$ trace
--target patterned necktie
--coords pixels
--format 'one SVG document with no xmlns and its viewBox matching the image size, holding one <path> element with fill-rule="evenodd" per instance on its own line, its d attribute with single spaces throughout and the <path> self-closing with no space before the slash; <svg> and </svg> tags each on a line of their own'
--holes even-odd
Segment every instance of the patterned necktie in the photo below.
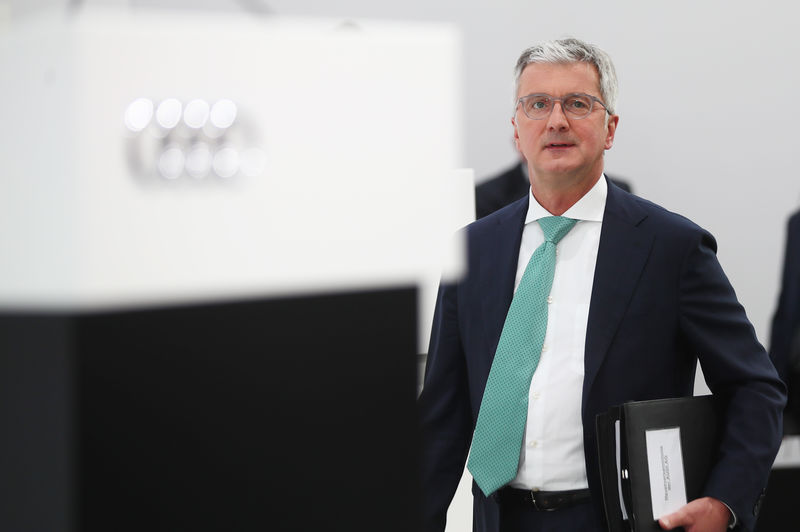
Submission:
<svg viewBox="0 0 800 532">
<path fill-rule="evenodd" d="M 527 417 L 530 383 L 539 361 L 547 326 L 548 314 L 548 299 L 553 280 L 556 258 L 556 245 L 578 221 L 562 217 L 547 217 L 538 220 L 546 240 L 533 253 L 510 305 L 486 385 L 473 437 L 468 468 L 486 497 L 512 480 L 517 474 L 524 429 Z"/>
</svg>

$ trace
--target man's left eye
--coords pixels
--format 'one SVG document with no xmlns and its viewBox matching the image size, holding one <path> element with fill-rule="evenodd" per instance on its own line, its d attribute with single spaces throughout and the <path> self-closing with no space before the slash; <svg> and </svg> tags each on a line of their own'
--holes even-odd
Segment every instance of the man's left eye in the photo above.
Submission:
<svg viewBox="0 0 800 532">
<path fill-rule="evenodd" d="M 568 106 L 575 109 L 583 109 L 588 107 L 588 103 L 583 99 L 579 98 L 570 98 L 568 101 Z"/>
</svg>

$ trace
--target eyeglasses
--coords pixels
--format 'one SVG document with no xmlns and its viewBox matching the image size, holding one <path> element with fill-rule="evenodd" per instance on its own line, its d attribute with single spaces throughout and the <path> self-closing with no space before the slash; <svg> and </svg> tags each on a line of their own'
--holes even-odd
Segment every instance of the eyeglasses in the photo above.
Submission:
<svg viewBox="0 0 800 532">
<path fill-rule="evenodd" d="M 523 97 L 518 100 L 517 105 L 521 105 L 524 114 L 529 118 L 535 120 L 539 120 L 547 118 L 551 113 L 554 107 L 555 102 L 560 102 L 563 112 L 571 118 L 580 119 L 586 118 L 592 111 L 595 102 L 601 106 L 609 115 L 611 114 L 599 98 L 583 93 L 575 93 L 569 94 L 561 98 L 556 98 L 544 93 L 534 93 Z"/>
</svg>

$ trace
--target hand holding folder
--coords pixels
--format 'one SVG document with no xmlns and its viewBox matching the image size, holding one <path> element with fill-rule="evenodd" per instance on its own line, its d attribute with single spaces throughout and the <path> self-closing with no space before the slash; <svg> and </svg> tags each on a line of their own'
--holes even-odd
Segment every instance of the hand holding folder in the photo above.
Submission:
<svg viewBox="0 0 800 532">
<path fill-rule="evenodd" d="M 601 480 L 604 504 L 609 532 L 653 532 L 661 530 L 656 519 L 674 511 L 700 496 L 717 453 L 719 433 L 719 417 L 713 396 L 701 396 L 625 403 L 597 416 L 596 426 Z"/>
</svg>

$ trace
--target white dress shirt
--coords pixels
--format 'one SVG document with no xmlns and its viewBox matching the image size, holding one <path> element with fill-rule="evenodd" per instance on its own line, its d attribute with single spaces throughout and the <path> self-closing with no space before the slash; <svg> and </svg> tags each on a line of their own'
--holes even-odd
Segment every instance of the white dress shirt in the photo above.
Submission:
<svg viewBox="0 0 800 532">
<path fill-rule="evenodd" d="M 557 245 L 555 272 L 549 299 L 547 328 L 540 360 L 531 382 L 527 420 L 518 473 L 510 485 L 517 488 L 550 491 L 588 488 L 584 455 L 581 408 L 584 371 L 584 355 L 588 315 L 601 229 L 607 194 L 607 185 L 604 175 L 591 190 L 561 216 L 580 220 Z M 545 241 L 537 220 L 552 215 L 537 202 L 529 191 L 529 207 L 521 240 L 515 285 L 516 289 L 534 250 Z"/>
</svg>

